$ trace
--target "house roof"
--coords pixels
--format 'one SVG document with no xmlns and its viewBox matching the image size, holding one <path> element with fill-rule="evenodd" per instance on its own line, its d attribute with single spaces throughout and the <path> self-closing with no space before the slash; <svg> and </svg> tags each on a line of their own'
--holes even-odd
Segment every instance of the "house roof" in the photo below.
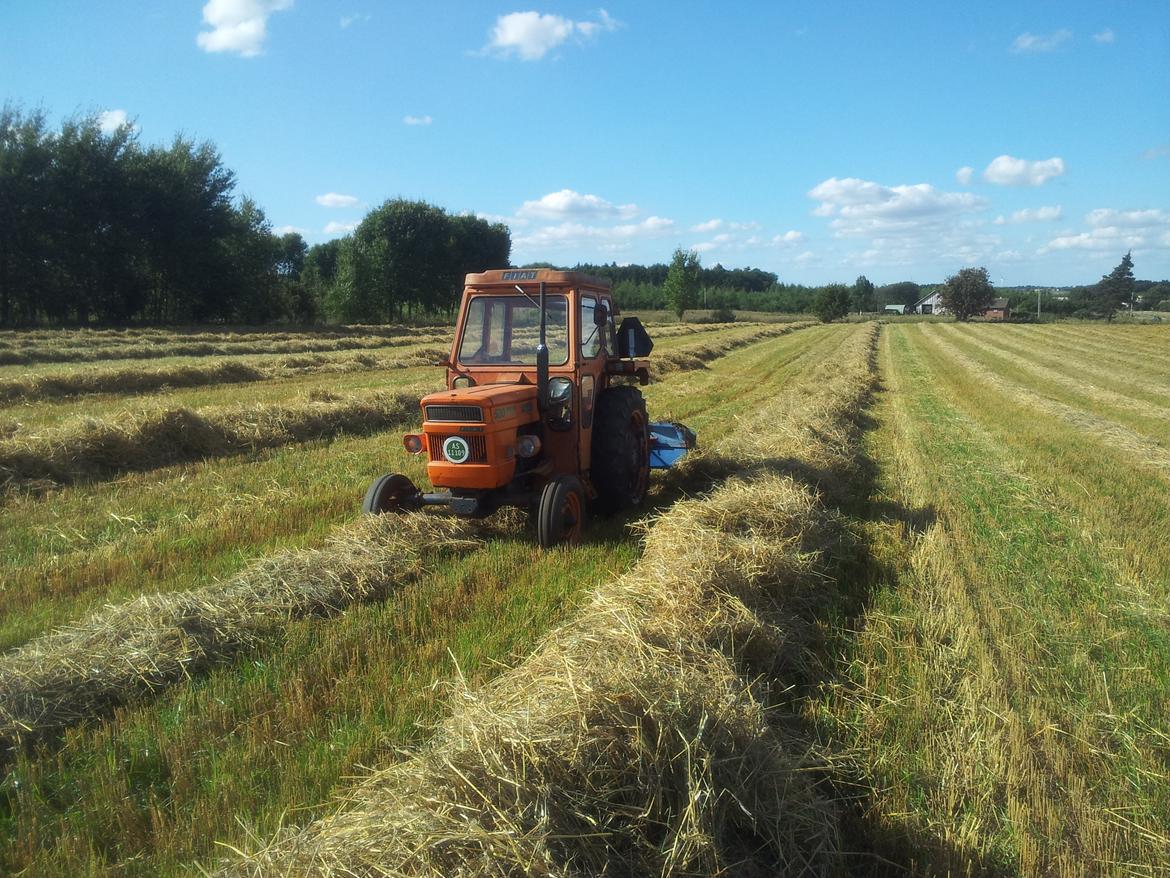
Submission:
<svg viewBox="0 0 1170 878">
<path fill-rule="evenodd" d="M 986 310 L 1007 310 L 1010 301 L 1006 298 L 996 298 L 987 308 Z"/>
<path fill-rule="evenodd" d="M 936 290 L 931 292 L 924 296 L 920 299 L 915 302 L 912 307 L 916 308 L 930 299 L 940 294 L 938 290 Z"/>
</svg>

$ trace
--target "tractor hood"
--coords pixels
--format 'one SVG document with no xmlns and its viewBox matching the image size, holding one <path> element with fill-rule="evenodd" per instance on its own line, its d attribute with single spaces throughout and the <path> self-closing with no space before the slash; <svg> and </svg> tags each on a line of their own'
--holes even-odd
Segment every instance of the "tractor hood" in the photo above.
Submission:
<svg viewBox="0 0 1170 878">
<path fill-rule="evenodd" d="M 441 391 L 424 397 L 421 402 L 425 423 L 445 422 L 495 424 L 507 421 L 525 423 L 537 419 L 537 389 L 534 384 L 495 384 Z"/>
</svg>

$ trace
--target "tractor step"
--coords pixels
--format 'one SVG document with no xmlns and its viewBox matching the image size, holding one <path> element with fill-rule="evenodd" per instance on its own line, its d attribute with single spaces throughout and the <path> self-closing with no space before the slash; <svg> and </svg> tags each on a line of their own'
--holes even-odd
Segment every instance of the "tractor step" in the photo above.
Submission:
<svg viewBox="0 0 1170 878">
<path fill-rule="evenodd" d="M 685 456 L 688 450 L 697 447 L 697 438 L 694 432 L 681 424 L 665 422 L 650 424 L 650 447 L 649 464 L 652 469 L 666 469 L 674 465 Z"/>
</svg>

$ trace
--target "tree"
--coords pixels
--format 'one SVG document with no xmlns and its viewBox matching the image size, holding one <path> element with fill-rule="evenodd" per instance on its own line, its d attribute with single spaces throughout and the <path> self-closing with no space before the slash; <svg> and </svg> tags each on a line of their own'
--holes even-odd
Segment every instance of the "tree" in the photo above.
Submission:
<svg viewBox="0 0 1170 878">
<path fill-rule="evenodd" d="M 1131 252 L 1127 252 L 1120 263 L 1107 275 L 1103 276 L 1096 286 L 1093 297 L 1097 307 L 1108 320 L 1112 321 L 1116 311 L 1124 307 L 1133 307 L 1135 281 L 1133 271 L 1133 262 Z"/>
<path fill-rule="evenodd" d="M 922 296 L 921 286 L 911 281 L 905 281 L 883 286 L 876 290 L 877 306 L 894 305 L 913 306 Z"/>
<path fill-rule="evenodd" d="M 872 311 L 876 308 L 874 300 L 875 288 L 874 284 L 863 275 L 857 278 L 851 290 L 853 308 L 860 313 Z"/>
<path fill-rule="evenodd" d="M 983 312 L 994 300 L 995 292 L 990 282 L 987 268 L 963 268 L 957 274 L 947 278 L 940 292 L 941 303 L 944 308 L 954 314 L 957 319 L 964 321 L 975 315 Z"/>
<path fill-rule="evenodd" d="M 832 284 L 823 287 L 818 291 L 812 305 L 813 313 L 823 322 L 828 322 L 845 317 L 849 313 L 851 305 L 851 289 L 842 284 Z"/>
<path fill-rule="evenodd" d="M 685 251 L 678 247 L 674 252 L 663 286 L 663 295 L 668 306 L 681 319 L 685 310 L 694 307 L 697 301 L 700 272 L 700 260 L 696 251 Z"/>
</svg>

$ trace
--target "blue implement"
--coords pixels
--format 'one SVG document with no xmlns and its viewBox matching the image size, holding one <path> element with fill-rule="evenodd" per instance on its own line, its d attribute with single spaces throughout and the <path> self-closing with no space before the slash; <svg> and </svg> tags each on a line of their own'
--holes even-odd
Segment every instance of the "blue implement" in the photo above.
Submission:
<svg viewBox="0 0 1170 878">
<path fill-rule="evenodd" d="M 697 438 L 694 432 L 680 424 L 665 422 L 650 424 L 650 445 L 649 466 L 653 469 L 663 469 L 671 467 L 684 457 L 688 450 L 697 447 Z"/>
</svg>

